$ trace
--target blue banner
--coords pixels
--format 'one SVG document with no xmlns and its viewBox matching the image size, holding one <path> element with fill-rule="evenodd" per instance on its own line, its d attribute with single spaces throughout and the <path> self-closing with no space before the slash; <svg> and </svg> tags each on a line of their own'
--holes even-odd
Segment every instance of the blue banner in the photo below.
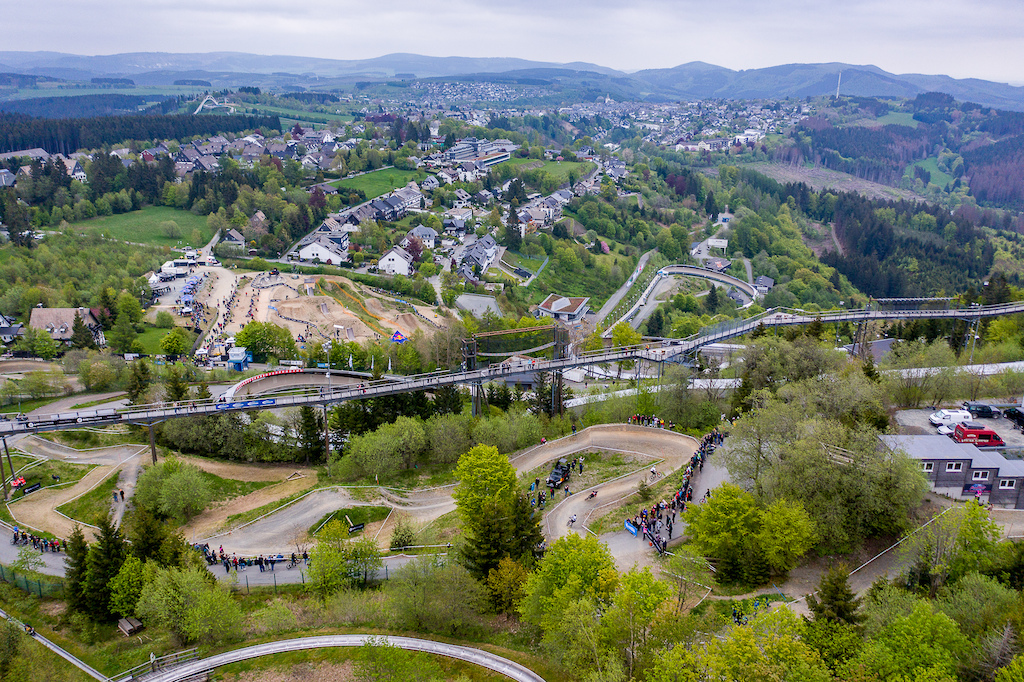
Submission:
<svg viewBox="0 0 1024 682">
<path fill-rule="evenodd" d="M 244 409 L 269 406 L 276 404 L 276 399 L 256 399 L 258 400 L 253 400 L 216 404 L 216 410 L 240 409 Z"/>
<path fill-rule="evenodd" d="M 637 526 L 634 526 L 632 522 L 628 520 L 625 520 L 624 523 L 625 530 L 629 532 L 634 536 L 636 536 L 638 532 Z"/>
</svg>

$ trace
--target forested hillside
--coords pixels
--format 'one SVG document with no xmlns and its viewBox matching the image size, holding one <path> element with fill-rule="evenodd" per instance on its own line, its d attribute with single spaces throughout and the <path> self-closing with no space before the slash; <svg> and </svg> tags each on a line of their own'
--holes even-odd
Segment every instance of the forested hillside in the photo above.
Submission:
<svg viewBox="0 0 1024 682">
<path fill-rule="evenodd" d="M 146 115 L 105 116 L 74 119 L 52 119 L 34 118 L 20 114 L 0 113 L 0 153 L 39 147 L 53 153 L 69 154 L 83 148 L 96 148 L 129 140 L 182 139 L 198 135 L 209 135 L 261 128 L 273 131 L 280 131 L 279 117 L 237 115 L 229 116 Z"/>
</svg>

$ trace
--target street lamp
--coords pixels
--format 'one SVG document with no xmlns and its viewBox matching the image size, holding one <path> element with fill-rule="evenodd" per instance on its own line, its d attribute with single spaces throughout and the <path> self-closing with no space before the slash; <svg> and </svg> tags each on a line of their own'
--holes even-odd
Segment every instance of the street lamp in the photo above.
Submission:
<svg viewBox="0 0 1024 682">
<path fill-rule="evenodd" d="M 325 399 L 323 405 L 325 436 L 325 450 L 326 454 L 325 463 L 329 464 L 330 450 L 330 442 L 328 416 L 328 403 Z M 331 393 L 331 360 L 330 353 L 332 345 L 330 341 L 323 343 L 323 347 L 326 351 L 327 355 L 327 395 L 328 401 Z"/>
</svg>

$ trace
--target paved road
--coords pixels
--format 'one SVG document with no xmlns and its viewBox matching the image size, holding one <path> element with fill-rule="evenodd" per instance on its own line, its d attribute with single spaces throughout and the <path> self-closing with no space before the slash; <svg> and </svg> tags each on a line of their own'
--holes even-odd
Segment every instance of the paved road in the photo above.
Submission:
<svg viewBox="0 0 1024 682">
<path fill-rule="evenodd" d="M 333 635 L 306 637 L 272 642 L 243 648 L 187 663 L 172 669 L 158 672 L 147 677 L 147 682 L 178 682 L 224 665 L 267 655 L 303 650 L 340 647 L 359 647 L 376 635 L 358 634 L 354 635 Z M 435 654 L 468 662 L 502 674 L 518 682 L 544 682 L 543 678 L 522 665 L 483 650 L 416 638 L 388 636 L 384 638 L 390 645 L 407 650 Z"/>
</svg>

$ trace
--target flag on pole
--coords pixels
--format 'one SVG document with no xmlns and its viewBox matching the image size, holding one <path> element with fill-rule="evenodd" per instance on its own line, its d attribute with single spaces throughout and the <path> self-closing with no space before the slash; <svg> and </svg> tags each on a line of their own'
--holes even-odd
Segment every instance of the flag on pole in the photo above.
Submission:
<svg viewBox="0 0 1024 682">
<path fill-rule="evenodd" d="M 386 370 L 390 373 L 392 370 L 392 362 L 390 357 L 389 355 L 388 364 L 388 370 Z"/>
<path fill-rule="evenodd" d="M 350 370 L 354 369 L 353 368 L 353 359 L 351 353 L 348 360 L 348 365 Z"/>
</svg>

